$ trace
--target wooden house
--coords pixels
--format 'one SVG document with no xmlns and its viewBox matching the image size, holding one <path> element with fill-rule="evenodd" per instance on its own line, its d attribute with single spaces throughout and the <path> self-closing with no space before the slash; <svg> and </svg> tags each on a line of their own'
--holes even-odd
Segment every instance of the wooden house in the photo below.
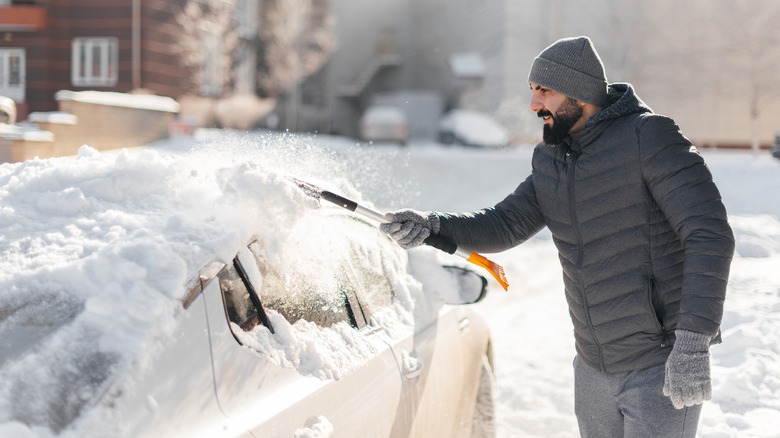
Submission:
<svg viewBox="0 0 780 438">
<path fill-rule="evenodd" d="M 238 88 L 253 92 L 259 0 L 238 0 L 231 2 L 216 0 L 0 0 L 0 94 L 16 101 L 19 121 L 32 112 L 58 110 L 55 94 L 61 90 L 80 91 L 141 92 L 170 97 L 177 100 L 185 96 L 210 99 L 232 94 Z"/>
</svg>

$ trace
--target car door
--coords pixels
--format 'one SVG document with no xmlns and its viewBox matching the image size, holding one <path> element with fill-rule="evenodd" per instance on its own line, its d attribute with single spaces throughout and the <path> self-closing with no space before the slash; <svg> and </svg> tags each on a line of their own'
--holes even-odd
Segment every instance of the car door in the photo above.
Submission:
<svg viewBox="0 0 780 438">
<path fill-rule="evenodd" d="M 121 386 L 113 387 L 105 393 L 99 403 L 116 411 L 119 433 L 113 436 L 145 438 L 180 436 L 209 438 L 217 436 L 251 437 L 246 429 L 234 428 L 222 412 L 216 398 L 212 366 L 207 316 L 203 296 L 199 295 L 200 287 L 195 284 L 182 309 L 178 309 L 174 331 L 169 335 L 156 340 L 156 347 L 144 359 L 145 365 L 135 368 L 131 384 L 118 381 Z"/>
<path fill-rule="evenodd" d="M 459 337 L 458 318 L 450 308 L 442 308 L 435 320 L 416 331 L 400 338 L 394 337 L 385 337 L 386 341 L 398 356 L 407 396 L 408 416 L 410 418 L 409 435 L 418 437 L 441 436 L 454 437 L 459 436 L 461 419 L 459 406 L 463 397 L 464 368 L 461 342 Z"/>
<path fill-rule="evenodd" d="M 487 348 L 484 322 L 474 317 L 468 307 L 444 305 L 439 311 L 435 322 L 425 326 L 415 333 L 413 340 L 406 338 L 398 348 L 409 349 L 422 361 L 424 368 L 417 378 L 404 380 L 409 398 L 408 403 L 412 408 L 412 424 L 410 436 L 425 437 L 445 430 L 448 437 L 470 436 L 472 417 L 482 369 L 482 361 Z"/>
<path fill-rule="evenodd" d="M 443 436 L 452 437 L 469 436 L 472 414 L 481 372 L 482 361 L 487 345 L 487 329 L 482 321 L 474 316 L 466 306 L 432 305 L 433 300 L 427 303 L 417 302 L 413 332 L 399 336 L 383 336 L 397 356 L 406 389 L 409 423 L 409 436 L 418 437 Z M 373 313 L 392 302 L 392 291 L 374 287 L 364 287 L 358 295 L 366 312 Z M 424 309 L 426 303 L 431 307 Z"/>
<path fill-rule="evenodd" d="M 208 316 L 217 399 L 225 415 L 257 436 L 289 436 L 317 425 L 332 427 L 333 436 L 405 436 L 407 424 L 404 388 L 392 350 L 376 338 L 382 331 L 364 323 L 362 328 L 340 324 L 337 330 L 352 330 L 348 335 L 363 338 L 377 349 L 363 364 L 335 378 L 314 375 L 310 364 L 295 363 L 296 356 L 284 348 L 300 348 L 291 342 L 295 336 L 289 324 L 279 324 L 273 336 L 265 309 L 256 307 L 263 298 L 262 288 L 272 287 L 269 273 L 264 277 L 257 264 L 245 254 L 226 267 L 203 288 Z M 316 291 L 312 291 L 311 303 L 302 302 L 297 308 L 280 309 L 279 313 L 305 320 L 299 323 L 313 330 L 333 330 L 315 325 L 332 323 L 331 317 L 321 318 L 326 312 L 318 312 Z M 269 345 L 263 345 L 246 336 L 254 330 L 265 331 L 254 335 L 267 340 Z M 305 348 L 328 348 L 313 342 Z M 318 357 L 315 353 L 308 358 L 310 362 Z M 351 312 L 344 308 L 344 316 Z M 255 259 L 262 265 L 256 254 Z"/>
</svg>

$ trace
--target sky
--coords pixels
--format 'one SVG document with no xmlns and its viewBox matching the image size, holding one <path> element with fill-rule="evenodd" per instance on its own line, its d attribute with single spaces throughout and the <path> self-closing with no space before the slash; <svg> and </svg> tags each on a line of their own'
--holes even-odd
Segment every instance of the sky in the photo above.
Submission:
<svg viewBox="0 0 780 438">
<path fill-rule="evenodd" d="M 327 250 L 318 242 L 303 244 L 295 237 L 322 221 L 328 207 L 313 208 L 312 201 L 291 188 L 282 175 L 291 174 L 334 189 L 362 203 L 383 210 L 410 207 L 424 210 L 468 211 L 492 205 L 509 193 L 530 171 L 531 146 L 497 150 L 473 149 L 422 143 L 401 147 L 386 145 L 358 145 L 346 138 L 212 132 L 210 136 L 180 137 L 145 148 L 108 152 L 82 147 L 77 156 L 0 165 L 0 347 L 0 435 L 50 436 L 46 428 L 21 424 L 47 418 L 52 394 L 65 388 L 57 382 L 76 379 L 81 365 L 104 372 L 129 373 L 131 364 L 153 351 L 155 337 L 171 332 L 181 287 L 192 270 L 215 255 L 228 259 L 235 247 L 258 230 L 269 238 L 270 247 L 300 246 L 297 255 Z M 713 400 L 705 403 L 699 429 L 701 437 L 771 437 L 780 429 L 780 207 L 780 162 L 763 153 L 706 150 L 701 151 L 722 193 L 737 240 L 722 329 L 723 343 L 712 348 Z M 557 255 L 546 229 L 520 247 L 488 257 L 504 266 L 511 287 L 505 293 L 493 279 L 486 300 L 472 307 L 488 321 L 494 341 L 498 437 L 570 437 L 578 433 L 573 410 L 573 341 Z M 259 333 L 254 340 L 280 362 L 321 378 L 336 378 L 372 354 L 370 344 L 350 350 L 346 332 L 295 324 L 285 328 L 279 338 Z M 394 275 L 405 291 L 395 314 L 403 320 L 413 308 L 431 306 L 421 288 L 438 282 L 435 265 L 450 256 L 425 248 L 408 251 L 408 258 L 393 258 Z M 354 236 L 366 245 L 385 245 L 387 241 L 368 227 L 358 231 L 342 221 L 327 219 L 328 231 Z M 80 390 L 70 397 L 88 398 L 101 389 L 94 382 L 74 380 Z M 307 351 L 285 348 L 280 343 L 310 345 L 316 339 L 326 347 Z M 324 420 L 311 427 L 326 436 L 332 429 Z M 20 330 L 23 321 L 39 321 L 36 329 Z M 292 268 L 290 261 L 278 258 L 280 266 Z M 326 283 L 325 273 L 308 273 Z M 420 284 L 407 274 L 410 269 L 420 278 Z M 399 251 L 379 251 L 381 258 Z M 77 437 L 78 428 L 62 434 Z M 329 233 L 310 233 L 312 239 Z"/>
</svg>

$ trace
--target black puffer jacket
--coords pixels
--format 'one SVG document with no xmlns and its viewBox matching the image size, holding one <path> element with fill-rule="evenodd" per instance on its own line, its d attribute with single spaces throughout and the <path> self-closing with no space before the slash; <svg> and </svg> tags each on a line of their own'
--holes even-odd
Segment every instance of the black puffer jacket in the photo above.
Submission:
<svg viewBox="0 0 780 438">
<path fill-rule="evenodd" d="M 702 158 L 671 119 L 655 114 L 635 95 L 630 84 L 611 84 L 608 105 L 590 119 L 585 127 L 556 148 L 541 144 L 534 150 L 532 174 L 510 195 L 494 207 L 468 214 L 440 214 L 441 233 L 463 248 L 486 252 L 502 251 L 523 242 L 547 225 L 558 249 L 578 354 L 589 365 L 608 373 L 636 370 L 666 362 L 676 328 L 707 334 L 718 340 L 727 280 L 734 247 L 734 239 L 720 195 Z"/>
</svg>

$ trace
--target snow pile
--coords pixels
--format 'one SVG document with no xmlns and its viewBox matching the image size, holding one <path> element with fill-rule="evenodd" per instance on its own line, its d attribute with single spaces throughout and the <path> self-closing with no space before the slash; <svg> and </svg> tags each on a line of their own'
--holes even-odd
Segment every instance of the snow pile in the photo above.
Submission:
<svg viewBox="0 0 780 438">
<path fill-rule="evenodd" d="M 376 267 L 391 280 L 398 299 L 385 315 L 390 335 L 408 333 L 415 319 L 435 317 L 435 303 L 414 308 L 414 301 L 421 298 L 422 284 L 407 274 L 407 254 L 370 224 L 355 227 L 354 218 L 317 209 L 316 201 L 290 182 L 284 175 L 304 176 L 317 183 L 324 176 L 343 193 L 360 201 L 359 193 L 345 182 L 343 167 L 352 165 L 305 140 L 281 136 L 262 139 L 224 138 L 185 154 L 162 154 L 151 149 L 102 154 L 85 145 L 77 156 L 0 165 L 0 398 L 0 435 L 46 436 L 66 429 L 110 384 L 143 367 L 161 339 L 172 332 L 182 308 L 183 285 L 206 263 L 215 258 L 228 262 L 253 235 L 261 235 L 272 267 L 326 290 L 335 287 L 333 275 L 350 255 L 348 241 L 356 239 Z M 279 363 L 321 378 L 336 378 L 364 362 L 379 348 L 359 339 L 344 323 L 325 330 L 302 321 L 291 326 L 279 314 L 271 315 L 279 332 L 275 336 L 262 327 L 246 337 L 254 346 Z M 421 251 L 420 257 L 437 262 L 432 252 Z"/>
</svg>

